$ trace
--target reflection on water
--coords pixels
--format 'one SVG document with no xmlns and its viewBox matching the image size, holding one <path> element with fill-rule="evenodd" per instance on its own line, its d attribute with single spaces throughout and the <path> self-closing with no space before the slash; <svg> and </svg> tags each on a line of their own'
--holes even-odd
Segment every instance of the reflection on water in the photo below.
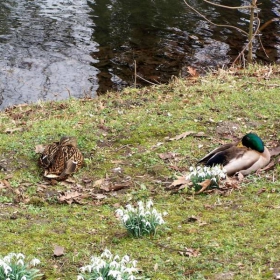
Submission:
<svg viewBox="0 0 280 280">
<path fill-rule="evenodd" d="M 3 96 L 2 108 L 12 104 L 34 101 L 41 99 L 62 99 L 71 97 L 95 96 L 97 90 L 102 93 L 111 88 L 116 89 L 133 84 L 134 61 L 136 61 L 138 75 L 152 82 L 167 82 L 172 75 L 187 75 L 187 65 L 197 68 L 221 66 L 230 62 L 243 47 L 247 39 L 236 30 L 214 26 L 210 24 L 186 7 L 182 0 L 144 0 L 136 2 L 132 0 L 40 0 L 33 1 L 22 0 L 8 0 L 0 4 L 0 102 Z M 200 0 L 188 0 L 195 8 L 215 23 L 234 24 L 246 30 L 248 23 L 248 11 L 240 10 L 226 10 L 206 3 Z M 259 47 L 257 57 L 270 61 L 279 61 L 279 22 L 274 22 L 264 32 L 262 39 L 269 59 Z M 271 18 L 280 16 L 279 1 L 263 0 L 259 14 L 262 23 Z M 214 2 L 224 5 L 232 5 L 232 0 L 218 0 Z M 248 4 L 248 1 L 235 1 L 235 6 Z M 145 82 L 138 79 L 139 84 Z"/>
<path fill-rule="evenodd" d="M 14 1 L 10 0 L 1 5 L 1 21 L 6 25 L 1 25 L 0 36 L 1 47 L 0 52 L 1 59 L 0 64 L 0 89 L 4 98 L 3 107 L 12 104 L 34 101 L 41 99 L 62 99 L 71 96 L 81 96 L 96 91 L 98 86 L 97 77 L 98 69 L 92 65 L 97 61 L 89 54 L 97 50 L 97 43 L 91 40 L 95 25 L 89 17 L 90 8 L 85 0 L 60 1 L 52 0 L 22 1 L 23 0 Z"/>
</svg>

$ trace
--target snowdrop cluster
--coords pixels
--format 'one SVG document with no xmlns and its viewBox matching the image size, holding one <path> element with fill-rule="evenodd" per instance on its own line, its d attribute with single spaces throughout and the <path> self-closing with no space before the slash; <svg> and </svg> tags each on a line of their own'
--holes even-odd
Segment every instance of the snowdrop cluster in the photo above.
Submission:
<svg viewBox="0 0 280 280">
<path fill-rule="evenodd" d="M 138 269 L 136 268 L 137 260 L 130 260 L 128 254 L 121 258 L 118 255 L 114 256 L 107 248 L 103 252 L 100 257 L 93 256 L 89 265 L 84 266 L 80 268 L 81 274 L 77 276 L 77 280 L 135 280 L 136 278 L 133 274 L 138 272 Z"/>
<path fill-rule="evenodd" d="M 37 258 L 32 259 L 29 263 L 25 264 L 24 259 L 25 261 L 25 256 L 21 253 L 15 254 L 17 253 L 9 253 L 9 254 L 2 258 L 0 258 L 0 279 L 7 280 L 15 280 L 13 279 L 22 280 L 30 280 L 34 279 L 43 275 L 44 274 L 39 274 L 39 270 L 31 267 L 35 267 L 36 265 L 40 264 L 40 262 Z"/>
<path fill-rule="evenodd" d="M 116 214 L 120 219 L 127 230 L 132 236 L 136 237 L 140 237 L 147 234 L 156 234 L 156 228 L 164 223 L 162 216 L 162 214 L 157 211 L 153 206 L 153 202 L 150 200 L 146 202 L 146 205 L 141 201 L 138 202 L 138 207 L 133 207 L 132 205 L 128 204 L 125 209 L 120 209 L 116 210 Z M 164 216 L 168 213 L 163 213 Z"/>
<path fill-rule="evenodd" d="M 226 172 L 221 166 L 218 165 L 211 167 L 206 166 L 202 167 L 198 166 L 196 168 L 192 167 L 190 167 L 190 172 L 186 177 L 186 179 L 191 181 L 193 184 L 196 191 L 198 191 L 201 187 L 202 186 L 198 184 L 208 179 L 212 180 L 211 181 L 211 185 L 208 187 L 218 187 L 219 185 L 219 181 L 226 178 Z"/>
</svg>

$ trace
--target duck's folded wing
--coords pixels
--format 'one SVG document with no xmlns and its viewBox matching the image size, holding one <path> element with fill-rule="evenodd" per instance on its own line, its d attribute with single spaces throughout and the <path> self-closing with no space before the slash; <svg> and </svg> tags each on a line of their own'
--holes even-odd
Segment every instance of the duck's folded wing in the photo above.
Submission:
<svg viewBox="0 0 280 280">
<path fill-rule="evenodd" d="M 213 150 L 197 162 L 200 163 L 202 163 L 207 165 L 224 164 L 224 156 L 222 156 L 229 153 L 227 152 L 237 146 L 235 145 L 237 144 L 229 143 L 231 144 L 227 144 L 220 146 Z M 212 159 L 213 163 L 211 164 L 209 163 L 210 159 Z"/>
</svg>

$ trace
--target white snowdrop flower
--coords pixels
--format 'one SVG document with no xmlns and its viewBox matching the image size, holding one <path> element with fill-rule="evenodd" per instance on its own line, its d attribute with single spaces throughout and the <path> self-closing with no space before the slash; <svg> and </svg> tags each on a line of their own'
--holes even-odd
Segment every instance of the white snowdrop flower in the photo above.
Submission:
<svg viewBox="0 0 280 280">
<path fill-rule="evenodd" d="M 128 204 L 127 206 L 126 204 L 126 209 L 129 211 L 133 211 L 135 209 L 130 205 L 132 204 Z"/>
<path fill-rule="evenodd" d="M 122 209 L 118 209 L 114 212 L 116 212 L 116 215 L 122 217 L 124 215 L 124 211 Z"/>
<path fill-rule="evenodd" d="M 25 255 L 24 255 L 21 253 L 20 253 L 16 255 L 16 258 L 18 259 L 22 258 L 20 259 L 25 259 Z"/>
<path fill-rule="evenodd" d="M 128 221 L 129 217 L 127 214 L 124 214 L 122 218 L 123 222 L 126 223 Z"/>
<path fill-rule="evenodd" d="M 104 280 L 103 277 L 99 276 L 96 280 Z"/>
<path fill-rule="evenodd" d="M 24 276 L 20 279 L 23 280 L 27 280 L 27 278 L 28 277 Z"/>
<path fill-rule="evenodd" d="M 125 255 L 122 259 L 122 263 L 128 263 L 130 259 L 128 255 Z"/>
<path fill-rule="evenodd" d="M 9 255 L 8 255 L 3 258 L 3 259 L 5 263 L 10 263 L 11 262 L 11 258 L 13 258 Z"/>
<path fill-rule="evenodd" d="M 138 201 L 137 203 L 139 207 L 139 208 L 143 208 L 143 202 L 142 201 Z"/>
<path fill-rule="evenodd" d="M 90 258 L 92 259 L 91 260 L 92 264 L 94 264 L 98 263 L 100 259 L 94 256 Z M 103 254 L 103 252 L 101 256 L 101 257 L 105 257 Z"/>
<path fill-rule="evenodd" d="M 190 172 L 194 171 L 194 167 L 191 166 L 189 169 Z"/>
<path fill-rule="evenodd" d="M 30 264 L 33 266 L 35 266 L 39 264 L 40 264 L 40 260 L 36 258 L 32 259 L 34 260 L 31 260 Z"/>
<path fill-rule="evenodd" d="M 151 227 L 151 226 L 150 222 L 146 221 L 146 225 L 147 227 Z"/>
<path fill-rule="evenodd" d="M 24 261 L 21 259 L 20 258 L 17 262 L 18 265 L 24 266 Z"/>
<path fill-rule="evenodd" d="M 153 204 L 152 200 L 150 200 L 146 203 L 146 207 L 149 208 L 152 206 L 153 206 Z"/>
<path fill-rule="evenodd" d="M 105 261 L 101 259 L 99 259 L 97 264 L 94 266 L 92 266 L 92 270 L 95 266 L 96 267 L 98 268 L 98 270 L 104 269 L 102 268 L 106 267 L 106 261 Z M 111 258 L 108 259 L 111 260 Z"/>
<path fill-rule="evenodd" d="M 108 265 L 111 267 L 115 268 L 119 268 L 120 266 L 120 264 L 118 262 L 114 261 L 113 261 Z"/>
<path fill-rule="evenodd" d="M 84 268 L 85 271 L 91 272 L 92 270 L 92 266 L 90 265 L 86 265 Z"/>
<path fill-rule="evenodd" d="M 217 180 L 214 176 L 211 180 L 215 182 L 216 184 Z"/>
<path fill-rule="evenodd" d="M 158 213 L 156 209 L 153 209 L 152 212 L 153 215 L 157 215 Z"/>
<path fill-rule="evenodd" d="M 146 220 L 145 219 L 141 219 L 141 221 L 144 225 L 146 222 Z"/>
<path fill-rule="evenodd" d="M 167 216 L 168 214 L 167 210 L 166 212 L 165 210 L 163 213 L 163 216 Z"/>
<path fill-rule="evenodd" d="M 158 221 L 159 225 L 161 225 L 165 223 L 163 219 L 160 217 Z"/>
<path fill-rule="evenodd" d="M 112 277 L 116 278 L 120 275 L 121 275 L 120 271 L 114 270 L 110 270 L 108 274 L 108 276 L 114 276 Z"/>
<path fill-rule="evenodd" d="M 112 259 L 115 261 L 120 260 L 120 257 L 118 255 L 114 255 L 116 256 Z"/>
<path fill-rule="evenodd" d="M 6 265 L 2 268 L 4 268 L 4 272 L 6 276 L 7 275 L 11 272 L 12 272 L 12 268 L 10 266 Z"/>
<path fill-rule="evenodd" d="M 131 274 L 128 278 L 128 280 L 137 280 L 135 279 L 137 278 L 132 275 Z"/>
<path fill-rule="evenodd" d="M 105 249 L 101 255 L 101 257 L 104 257 L 109 259 L 112 258 L 112 253 L 109 251 L 111 250 Z"/>
<path fill-rule="evenodd" d="M 84 278 L 80 275 L 78 275 L 77 278 L 77 280 L 84 280 Z"/>
</svg>

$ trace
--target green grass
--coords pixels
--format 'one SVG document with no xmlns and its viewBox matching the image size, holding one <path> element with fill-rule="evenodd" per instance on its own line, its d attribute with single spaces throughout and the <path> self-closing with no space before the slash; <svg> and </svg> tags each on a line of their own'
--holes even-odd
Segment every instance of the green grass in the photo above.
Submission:
<svg viewBox="0 0 280 280">
<path fill-rule="evenodd" d="M 269 79 L 265 79 L 266 67 L 254 66 L 247 70 L 221 71 L 195 80 L 175 79 L 168 85 L 139 89 L 129 89 L 116 93 L 110 93 L 92 100 L 72 100 L 42 103 L 8 109 L 0 113 L 0 165 L 2 169 L 0 176 L 0 191 L 0 222 L 1 234 L 0 251 L 2 255 L 12 252 L 19 252 L 39 258 L 42 263 L 41 269 L 47 279 L 76 279 L 78 268 L 88 263 L 91 255 L 99 255 L 107 247 L 113 254 L 128 255 L 137 260 L 142 276 L 153 279 L 231 279 L 274 279 L 273 272 L 280 268 L 278 259 L 279 243 L 279 165 L 269 171 L 248 176 L 237 189 L 222 195 L 215 194 L 194 196 L 183 192 L 172 194 L 166 188 L 178 175 L 188 171 L 190 166 L 195 165 L 198 159 L 217 145 L 229 142 L 250 131 L 258 133 L 269 148 L 278 145 L 280 108 L 279 69 L 275 66 Z M 41 170 L 37 165 L 37 157 L 34 146 L 58 140 L 63 135 L 76 136 L 81 150 L 85 157 L 85 166 L 73 176 L 75 182 L 50 184 L 43 179 Z M 130 238 L 115 216 L 115 210 L 121 205 L 150 198 L 154 199 L 156 210 L 168 212 L 165 226 L 160 227 L 156 236 L 137 239 Z M 76 190 L 85 194 L 78 204 L 60 203 L 58 199 L 60 193 Z M 113 185 L 128 183 L 130 187 L 114 192 L 107 192 L 94 185 L 97 180 L 105 178 Z M 176 141 L 166 140 L 187 131 L 204 132 L 204 138 L 191 135 Z M 54 245 L 65 247 L 65 255 L 56 258 L 52 255 Z M 176 153 L 175 157 L 168 160 L 162 160 L 158 154 L 169 152 Z M 187 248 L 199 252 L 198 256 L 187 256 Z M 95 199 L 97 192 L 106 195 L 105 199 L 99 200 Z M 197 217 L 196 221 L 189 220 L 193 216 Z M 258 193 L 264 187 L 266 192 Z M 120 167 L 122 172 L 114 171 Z"/>
</svg>

